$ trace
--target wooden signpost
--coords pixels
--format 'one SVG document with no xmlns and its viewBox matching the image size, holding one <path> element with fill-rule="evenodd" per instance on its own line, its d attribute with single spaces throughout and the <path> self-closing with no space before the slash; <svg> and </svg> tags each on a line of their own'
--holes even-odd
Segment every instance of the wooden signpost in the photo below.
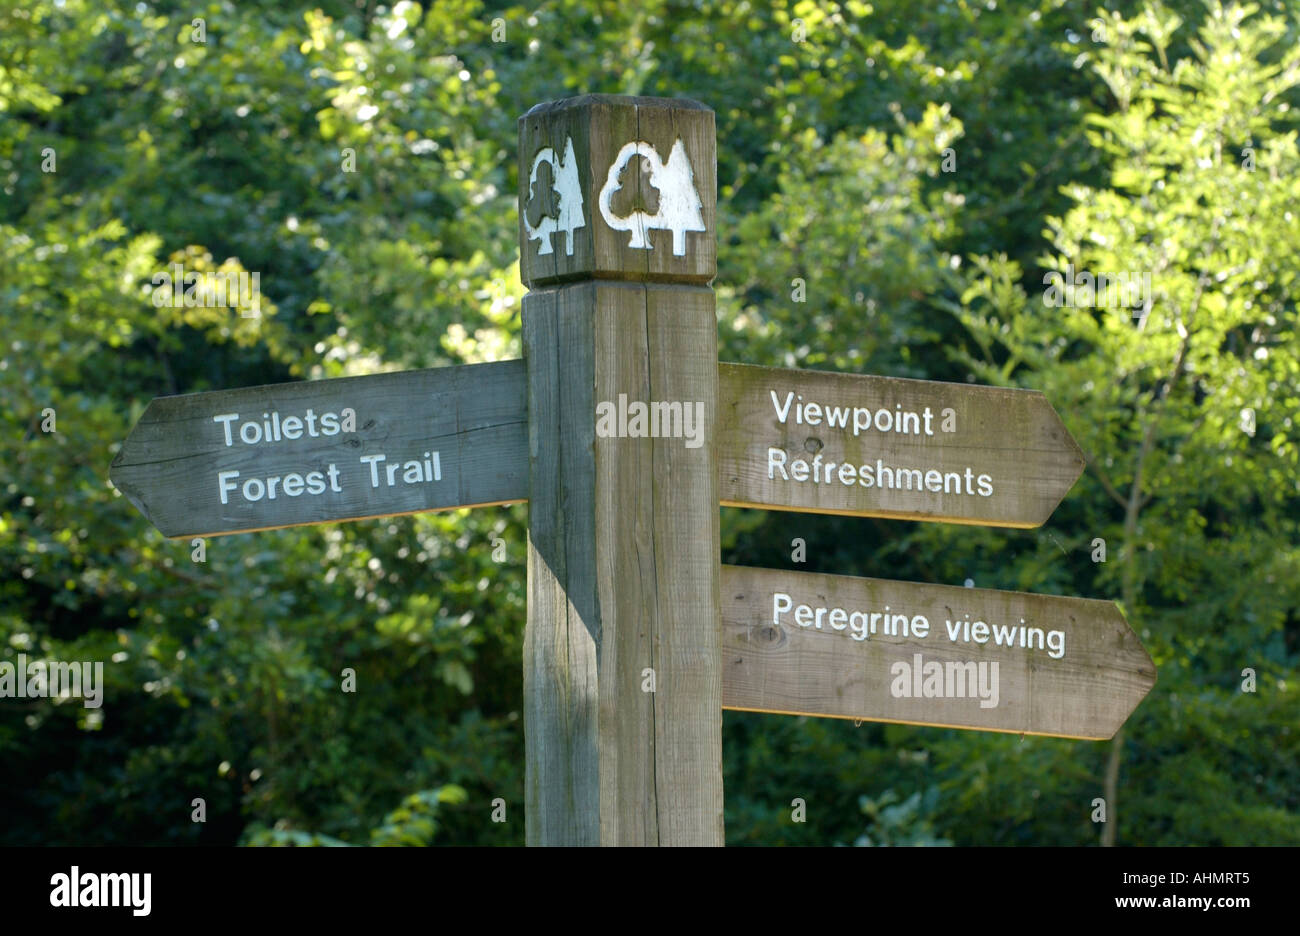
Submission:
<svg viewBox="0 0 1300 936">
<path fill-rule="evenodd" d="M 1084 468 L 1080 452 L 1043 395 L 1029 391 L 727 364 L 715 360 L 716 158 L 713 112 L 691 101 L 592 95 L 538 106 L 519 120 L 519 187 L 524 360 L 157 398 L 130 433 L 109 470 L 113 483 L 168 537 L 201 536 L 528 500 L 528 608 L 525 635 L 526 837 L 529 844 L 722 844 L 721 712 L 726 708 L 1097 739 L 1111 737 L 1155 682 L 1155 668 L 1114 602 L 721 566 L 717 505 L 1018 527 L 1043 524 Z"/>
<path fill-rule="evenodd" d="M 520 120 L 521 279 L 531 288 L 523 303 L 523 344 L 528 369 L 530 458 L 528 604 L 524 654 L 527 840 L 531 844 L 723 844 L 719 655 L 719 545 L 717 476 L 713 445 L 687 446 L 682 438 L 632 435 L 624 419 L 597 422 L 597 410 L 632 403 L 677 402 L 681 430 L 686 410 L 714 413 L 718 393 L 714 292 L 705 284 L 714 277 L 714 113 L 684 102 L 594 96 L 535 108 Z M 569 154 L 560 171 L 558 217 L 583 226 L 533 241 L 529 197 L 539 153 Z M 600 207 L 579 218 L 576 206 Z"/>
</svg>

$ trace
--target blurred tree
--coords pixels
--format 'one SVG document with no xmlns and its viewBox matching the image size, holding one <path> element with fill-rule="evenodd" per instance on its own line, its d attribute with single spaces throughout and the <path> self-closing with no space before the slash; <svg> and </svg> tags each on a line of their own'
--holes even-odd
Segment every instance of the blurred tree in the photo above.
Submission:
<svg viewBox="0 0 1300 936">
<path fill-rule="evenodd" d="M 1209 815 L 1231 790 L 1234 820 L 1195 839 L 1208 845 L 1300 840 L 1296 791 L 1300 775 L 1300 738 L 1291 730 L 1300 708 L 1286 693 L 1295 656 L 1284 640 L 1300 602 L 1296 507 L 1300 473 L 1294 417 L 1300 409 L 1300 355 L 1295 312 L 1300 293 L 1300 158 L 1285 96 L 1300 83 L 1300 49 L 1290 46 L 1275 60 L 1269 52 L 1286 32 L 1282 20 L 1214 4 L 1188 57 L 1171 64 L 1167 53 L 1182 19 L 1156 6 L 1129 20 L 1115 14 L 1095 21 L 1106 37 L 1090 62 L 1115 97 L 1115 110 L 1088 118 L 1090 144 L 1113 158 L 1109 186 L 1070 186 L 1071 211 L 1048 222 L 1051 246 L 1041 303 L 1021 286 L 1018 263 L 982 258 L 959 313 L 980 348 L 960 358 L 985 382 L 1037 386 L 1052 399 L 1089 458 L 1088 485 L 1074 497 L 1071 533 L 1062 536 L 1075 555 L 1088 554 L 1102 540 L 1110 550 L 1089 592 L 1116 595 L 1160 668 L 1159 691 L 1110 745 L 1101 784 L 1107 812 L 1100 843 L 1115 845 L 1121 817 L 1120 774 L 1126 751 L 1136 756 L 1131 828 L 1146 841 L 1180 841 L 1184 830 L 1160 829 L 1158 802 L 1197 803 Z M 1148 750 L 1168 745 L 1167 728 L 1195 714 L 1224 742 L 1220 756 L 1152 760 Z M 1093 277 L 1124 272 L 1147 280 L 1135 293 L 1089 284 Z M 1267 752 L 1291 793 L 1281 793 L 1256 767 Z M 1242 694 L 1242 670 L 1260 674 L 1257 695 Z M 1258 162 L 1244 151 L 1257 140 Z M 1274 709 L 1294 715 L 1272 723 Z"/>
</svg>

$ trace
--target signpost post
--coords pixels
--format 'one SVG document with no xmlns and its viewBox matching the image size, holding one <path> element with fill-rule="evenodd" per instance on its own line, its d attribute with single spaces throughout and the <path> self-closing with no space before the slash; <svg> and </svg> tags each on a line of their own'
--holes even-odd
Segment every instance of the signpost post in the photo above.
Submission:
<svg viewBox="0 0 1300 936">
<path fill-rule="evenodd" d="M 523 301 L 523 344 L 528 373 L 529 473 L 528 611 L 524 653 L 527 837 L 529 844 L 723 844 L 719 643 L 719 545 L 717 477 L 713 445 L 692 446 L 668 424 L 633 426 L 611 412 L 657 413 L 684 432 L 685 417 L 703 412 L 706 424 L 692 427 L 707 439 L 717 398 L 716 327 L 713 297 L 715 164 L 713 112 L 692 103 L 592 96 L 535 108 L 520 120 L 521 277 L 532 290 Z M 557 174 L 559 224 L 584 221 L 568 238 L 528 197 L 546 153 L 568 155 Z M 529 230 L 554 232 L 535 242 Z"/>
<path fill-rule="evenodd" d="M 1096 739 L 1111 737 L 1155 683 L 1155 667 L 1114 602 L 719 565 L 718 505 L 1013 527 L 1041 526 L 1081 473 L 1084 459 L 1045 397 L 1030 391 L 717 363 L 713 281 L 716 265 L 716 156 L 713 112 L 691 101 L 593 95 L 537 106 L 518 121 L 524 360 L 157 398 L 132 430 L 109 469 L 112 482 L 167 537 L 207 536 L 435 510 L 529 501 L 528 604 L 525 638 L 526 838 L 529 844 L 722 844 L 721 712 L 725 708 Z"/>
</svg>

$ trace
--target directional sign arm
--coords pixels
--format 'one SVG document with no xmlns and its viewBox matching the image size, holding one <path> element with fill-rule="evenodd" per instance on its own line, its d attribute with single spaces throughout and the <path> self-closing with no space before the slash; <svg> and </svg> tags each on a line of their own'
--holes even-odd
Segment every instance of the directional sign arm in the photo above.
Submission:
<svg viewBox="0 0 1300 936">
<path fill-rule="evenodd" d="M 863 578 L 722 566 L 723 708 L 1100 740 L 1111 738 L 1157 681 L 1154 664 L 1114 602 Z M 920 614 L 926 621 L 925 635 L 903 634 L 902 616 L 913 626 Z M 886 634 L 885 614 L 899 633 Z"/>
<path fill-rule="evenodd" d="M 721 504 L 732 506 L 1024 528 L 1041 526 L 1084 470 L 1084 456 L 1041 391 L 719 363 L 718 457 Z"/>
<path fill-rule="evenodd" d="M 318 523 L 517 502 L 527 499 L 528 464 L 525 367 L 521 360 L 284 384 L 155 398 L 124 442 L 109 468 L 111 481 L 166 537 L 209 536 Z"/>
</svg>

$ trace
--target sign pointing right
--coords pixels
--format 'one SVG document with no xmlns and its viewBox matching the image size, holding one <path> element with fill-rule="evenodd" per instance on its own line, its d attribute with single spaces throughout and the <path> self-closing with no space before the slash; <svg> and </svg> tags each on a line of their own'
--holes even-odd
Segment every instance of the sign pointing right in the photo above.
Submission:
<svg viewBox="0 0 1300 936">
<path fill-rule="evenodd" d="M 962 384 L 719 363 L 718 487 L 722 505 L 1023 528 L 1042 526 L 1083 471 L 1085 458 L 1042 392 Z"/>
<path fill-rule="evenodd" d="M 824 716 L 1098 740 L 1111 738 L 1156 682 L 1156 668 L 1116 604 L 1110 601 L 723 565 L 722 570 L 722 704 L 724 709 Z"/>
</svg>

